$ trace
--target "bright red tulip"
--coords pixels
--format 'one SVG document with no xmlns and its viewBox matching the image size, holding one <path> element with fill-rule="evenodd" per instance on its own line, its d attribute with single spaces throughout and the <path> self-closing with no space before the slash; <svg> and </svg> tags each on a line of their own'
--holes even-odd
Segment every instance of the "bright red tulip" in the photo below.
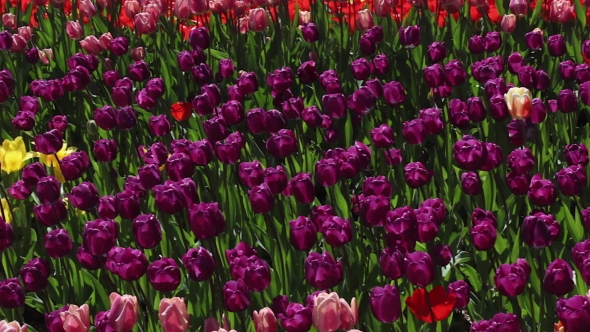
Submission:
<svg viewBox="0 0 590 332">
<path fill-rule="evenodd" d="M 455 296 L 452 294 L 446 294 L 444 287 L 440 286 L 436 286 L 428 293 L 425 288 L 416 289 L 411 296 L 406 299 L 406 304 L 410 310 L 418 319 L 427 323 L 432 323 L 444 320 L 450 315 L 454 308 L 455 302 Z"/>
</svg>

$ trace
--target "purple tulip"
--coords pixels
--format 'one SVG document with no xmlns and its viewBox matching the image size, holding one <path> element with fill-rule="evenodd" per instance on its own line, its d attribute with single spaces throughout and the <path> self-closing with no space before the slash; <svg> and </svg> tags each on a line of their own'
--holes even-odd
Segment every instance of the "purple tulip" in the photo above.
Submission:
<svg viewBox="0 0 590 332">
<path fill-rule="evenodd" d="M 525 272 L 521 267 L 516 264 L 501 264 L 498 268 L 494 277 L 494 282 L 499 293 L 504 296 L 511 297 L 515 297 L 523 292 L 527 282 L 528 277 Z"/>
<path fill-rule="evenodd" d="M 552 242 L 556 240 L 560 232 L 560 224 L 555 219 L 553 215 L 541 212 L 537 212 L 524 218 L 522 225 L 521 234 L 523 242 L 534 248 L 543 248 L 551 245 Z"/>
<path fill-rule="evenodd" d="M 401 27 L 399 28 L 398 33 L 399 37 L 399 41 L 402 46 L 407 49 L 412 49 L 418 46 L 420 43 L 421 36 L 420 35 L 420 26 L 414 25 L 415 26 Z"/>
<path fill-rule="evenodd" d="M 236 312 L 241 311 L 245 309 L 249 306 L 250 302 L 250 292 L 245 282 L 241 279 L 235 281 L 229 281 L 224 285 L 223 290 L 223 297 L 226 309 L 231 312 Z"/>
<path fill-rule="evenodd" d="M 482 54 L 485 50 L 485 43 L 484 38 L 478 35 L 475 35 L 470 38 L 468 42 L 468 48 L 471 53 L 476 55 L 478 54 Z"/>
<path fill-rule="evenodd" d="M 392 106 L 398 106 L 404 103 L 406 99 L 406 92 L 403 86 L 399 82 L 395 81 L 391 81 L 383 85 L 383 95 L 387 103 Z"/>
<path fill-rule="evenodd" d="M 587 180 L 586 171 L 583 166 L 579 165 L 574 165 L 567 167 L 560 170 L 556 173 L 556 179 L 560 190 L 564 195 L 569 196 L 577 196 L 582 194 L 582 189 L 587 185 Z"/>
<path fill-rule="evenodd" d="M 162 292 L 170 292 L 177 289 L 181 281 L 181 273 L 180 269 L 174 260 L 174 259 L 163 257 L 151 263 L 147 270 L 148 280 L 155 290 Z"/>
<path fill-rule="evenodd" d="M 70 236 L 67 230 L 58 228 L 50 231 L 45 236 L 45 240 L 44 247 L 49 257 L 57 259 L 64 257 L 70 253 L 72 249 L 72 241 Z"/>
<path fill-rule="evenodd" d="M 407 164 L 404 168 L 404 177 L 406 182 L 410 188 L 418 188 L 430 182 L 434 173 L 430 170 L 426 169 L 426 167 L 420 162 L 412 162 Z"/>
<path fill-rule="evenodd" d="M 537 29 L 532 31 L 525 34 L 525 42 L 528 48 L 534 51 L 542 49 L 542 48 L 544 44 L 544 38 L 542 33 L 543 32 Z"/>
<path fill-rule="evenodd" d="M 216 236 L 225 231 L 226 226 L 223 214 L 219 208 L 218 203 L 206 203 L 203 202 L 191 205 L 189 211 L 189 220 L 191 228 L 197 239 L 208 239 Z"/>
<path fill-rule="evenodd" d="M 215 262 L 210 252 L 201 246 L 201 247 L 189 249 L 182 257 L 182 261 L 184 265 L 187 270 L 189 277 L 194 280 L 199 282 L 207 280 L 213 275 L 215 268 Z"/>
<path fill-rule="evenodd" d="M 26 289 L 31 292 L 35 292 L 40 291 L 46 288 L 48 284 L 48 279 L 51 274 L 51 268 L 49 262 L 46 261 L 40 258 L 35 258 L 28 261 L 20 270 L 20 277 Z M 1 291 L 1 285 L 0 288 Z"/>
<path fill-rule="evenodd" d="M 342 261 L 335 261 L 328 251 L 324 251 L 323 254 L 312 252 L 308 256 L 304 264 L 305 270 L 306 281 L 313 287 L 320 290 L 328 289 L 334 287 L 342 281 L 343 273 Z"/>
<path fill-rule="evenodd" d="M 467 74 L 460 60 L 454 59 L 445 64 L 444 70 L 448 84 L 454 87 L 459 85 L 466 81 L 466 76 Z"/>
<path fill-rule="evenodd" d="M 17 308 L 25 304 L 25 296 L 24 291 L 18 279 L 16 278 L 11 278 L 0 281 L 0 308 L 13 309 Z"/>
<path fill-rule="evenodd" d="M 126 281 L 135 281 L 142 277 L 147 271 L 149 263 L 144 253 L 140 250 L 129 248 L 115 247 L 110 249 L 107 255 L 106 268 L 112 273 L 117 275 L 122 279 Z"/>
<path fill-rule="evenodd" d="M 454 158 L 459 166 L 460 167 L 469 171 L 476 171 L 482 167 L 487 160 L 487 150 L 484 144 L 469 135 L 464 135 L 461 140 L 456 142 L 453 147 L 453 152 Z"/>
<path fill-rule="evenodd" d="M 453 282 L 448 285 L 448 293 L 455 295 L 455 309 L 460 310 L 466 308 L 469 302 L 470 295 L 470 291 L 469 286 L 464 280 L 458 280 Z"/>
<path fill-rule="evenodd" d="M 442 61 L 448 55 L 448 51 L 444 44 L 440 42 L 432 42 L 428 47 L 427 54 L 430 61 L 434 63 L 438 63 Z"/>
<path fill-rule="evenodd" d="M 403 123 L 403 128 L 402 130 L 404 138 L 409 144 L 415 144 L 413 145 L 422 144 L 426 139 L 428 134 L 428 130 L 424 124 L 421 119 L 412 119 L 414 120 L 407 121 Z"/>
<path fill-rule="evenodd" d="M 74 207 L 78 209 L 87 211 L 93 209 L 98 203 L 99 197 L 98 192 L 96 187 L 93 183 L 89 182 L 83 182 L 71 189 L 71 193 L 67 196 L 69 200 Z"/>
<path fill-rule="evenodd" d="M 561 259 L 556 259 L 551 262 L 546 270 L 545 275 L 543 281 L 543 287 L 546 291 L 559 297 L 561 297 L 571 292 L 574 288 L 573 271 L 570 265 L 565 261 Z"/>
<path fill-rule="evenodd" d="M 294 302 L 290 302 L 286 307 L 283 313 L 279 313 L 277 316 L 280 321 L 281 325 L 285 331 L 290 332 L 304 332 L 309 331 L 312 325 L 312 310 L 308 307 Z"/>
<path fill-rule="evenodd" d="M 314 223 L 308 218 L 303 216 L 299 216 L 298 218 L 289 222 L 290 232 L 290 242 L 296 250 L 303 251 L 307 251 L 311 249 L 316 244 L 317 240 L 317 235 L 318 229 Z"/>
<path fill-rule="evenodd" d="M 470 229 L 470 234 L 472 242 L 476 250 L 483 251 L 487 251 L 493 248 L 497 237 L 497 232 L 495 227 L 492 223 L 487 221 L 483 221 L 476 224 Z"/>
<path fill-rule="evenodd" d="M 527 195 L 530 201 L 534 204 L 542 207 L 551 205 L 555 202 L 557 194 L 555 188 L 553 184 L 550 180 L 543 179 L 541 174 L 537 173 L 532 177 Z"/>
<path fill-rule="evenodd" d="M 379 260 L 380 268 L 384 276 L 391 280 L 396 280 L 404 276 L 405 270 L 404 259 L 404 255 L 401 251 L 396 248 L 388 248 L 383 250 L 382 251 Z"/>
<path fill-rule="evenodd" d="M 374 317 L 381 322 L 390 324 L 398 319 L 402 316 L 400 293 L 396 287 L 387 284 L 383 287 L 376 286 L 372 288 L 369 299 L 371 311 Z"/>
</svg>

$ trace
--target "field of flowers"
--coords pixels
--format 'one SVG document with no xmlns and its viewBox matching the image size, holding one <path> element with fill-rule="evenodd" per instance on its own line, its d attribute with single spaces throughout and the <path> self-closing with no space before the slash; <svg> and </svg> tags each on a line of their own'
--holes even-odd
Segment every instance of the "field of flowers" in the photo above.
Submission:
<svg viewBox="0 0 590 332">
<path fill-rule="evenodd" d="M 588 182 L 590 131 L 590 0 L 175 0 L 0 0 L 0 72 L 0 332 L 41 331 L 59 332 L 312 331 L 587 332 L 590 328 L 590 190 Z"/>
</svg>

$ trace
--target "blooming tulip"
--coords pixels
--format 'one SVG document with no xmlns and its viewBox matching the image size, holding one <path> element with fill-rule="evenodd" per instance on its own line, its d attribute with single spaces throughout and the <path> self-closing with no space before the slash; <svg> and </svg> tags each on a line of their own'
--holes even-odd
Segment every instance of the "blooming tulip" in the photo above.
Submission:
<svg viewBox="0 0 590 332">
<path fill-rule="evenodd" d="M 90 325 L 90 319 L 89 308 L 87 304 L 83 304 L 83 305 L 79 307 L 75 305 L 69 305 L 68 310 L 61 312 L 60 315 L 61 320 L 63 323 L 63 330 L 70 332 L 85 332 L 89 331 Z"/>
</svg>

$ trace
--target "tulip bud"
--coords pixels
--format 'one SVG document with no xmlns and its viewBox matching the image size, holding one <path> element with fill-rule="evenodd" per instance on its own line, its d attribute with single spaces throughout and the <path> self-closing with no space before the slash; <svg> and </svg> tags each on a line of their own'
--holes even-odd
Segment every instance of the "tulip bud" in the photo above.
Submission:
<svg viewBox="0 0 590 332">
<path fill-rule="evenodd" d="M 516 16 L 513 14 L 505 14 L 503 17 L 500 25 L 503 32 L 510 34 L 515 31 L 516 25 Z"/>
<path fill-rule="evenodd" d="M 20 272 L 20 276 L 27 290 L 31 292 L 35 292 L 40 291 L 46 288 L 48 284 L 48 279 L 51 274 L 51 269 L 50 264 L 46 261 L 39 258 L 35 258 L 30 260 L 21 268 Z"/>
</svg>

